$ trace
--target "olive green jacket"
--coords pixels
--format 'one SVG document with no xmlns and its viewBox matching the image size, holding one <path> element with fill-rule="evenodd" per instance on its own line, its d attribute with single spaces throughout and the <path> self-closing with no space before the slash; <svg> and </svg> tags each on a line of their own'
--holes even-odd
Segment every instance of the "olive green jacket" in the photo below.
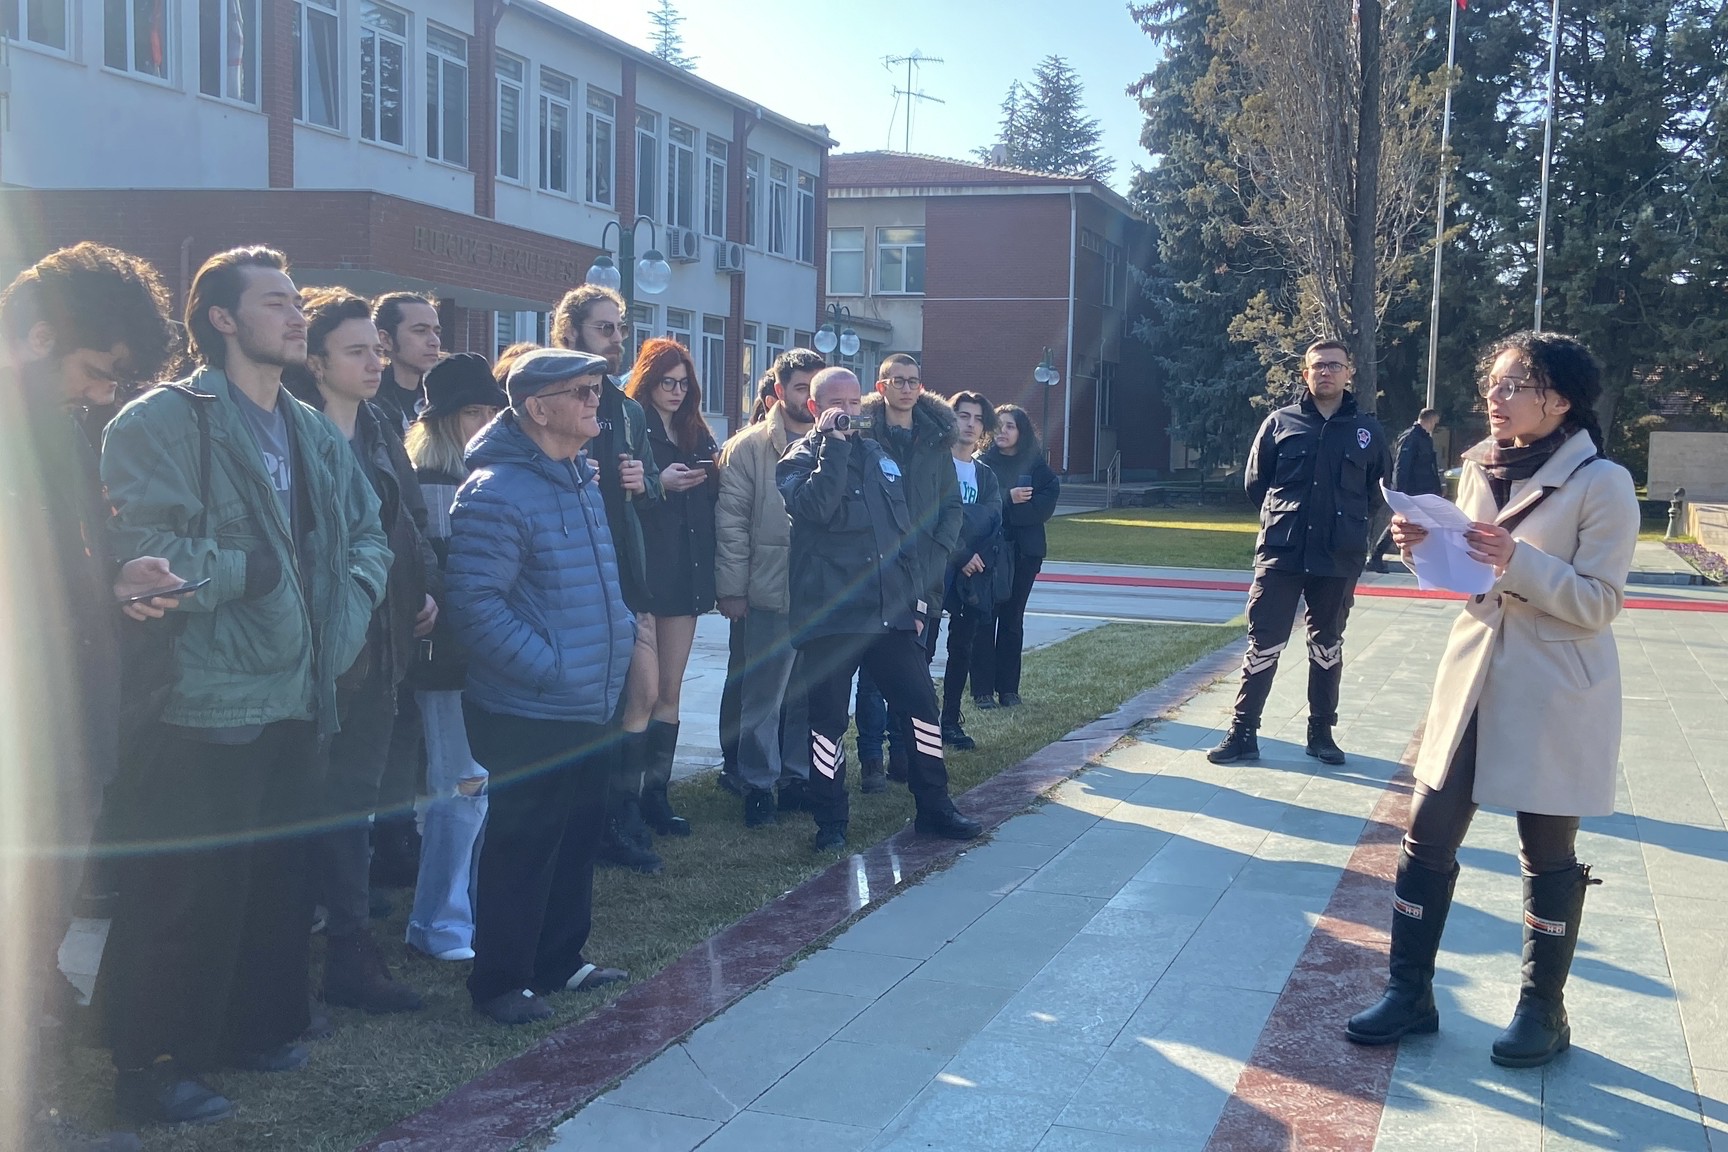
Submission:
<svg viewBox="0 0 1728 1152">
<path fill-rule="evenodd" d="M 175 642 L 179 679 L 162 716 L 169 724 L 218 729 L 316 718 L 323 733 L 336 731 L 335 681 L 361 653 L 370 619 L 382 598 L 392 557 L 380 524 L 378 499 L 348 444 L 329 419 L 281 390 L 277 403 L 286 414 L 302 523 L 299 549 L 224 372 L 204 368 L 181 385 L 193 393 L 159 388 L 126 405 L 107 429 L 102 452 L 102 478 L 115 514 L 109 525 L 112 554 L 122 559 L 151 555 L 167 558 L 174 573 L 187 581 L 212 580 L 174 611 L 185 614 L 184 630 Z M 283 574 L 274 587 L 244 600 L 248 553 L 273 552 Z M 205 406 L 210 434 L 208 507 L 201 501 L 201 447 L 194 402 Z"/>
</svg>

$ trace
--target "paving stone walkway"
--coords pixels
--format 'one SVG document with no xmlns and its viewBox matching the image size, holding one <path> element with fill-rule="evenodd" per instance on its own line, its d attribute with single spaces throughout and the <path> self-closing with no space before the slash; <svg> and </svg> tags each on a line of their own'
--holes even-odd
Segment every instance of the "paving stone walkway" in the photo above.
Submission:
<svg viewBox="0 0 1728 1152">
<path fill-rule="evenodd" d="M 1425 600 L 1363 599 L 1349 626 L 1340 738 L 1350 762 L 1331 769 L 1303 755 L 1304 667 L 1293 661 L 1275 687 L 1262 732 L 1260 765 L 1216 767 L 1202 756 L 1227 718 L 1234 684 L 1222 681 L 1057 789 L 1050 802 L 1004 824 L 990 841 L 860 919 L 821 949 L 654 1059 L 557 1129 L 551 1149 L 656 1152 L 806 1149 L 1087 1152 L 1224 1148 L 1463 1149 L 1652 1148 L 1728 1152 L 1728 614 L 1629 610 L 1617 626 L 1626 681 L 1625 779 L 1616 815 L 1586 822 L 1579 853 L 1607 882 L 1592 891 L 1569 995 L 1576 1047 L 1544 1071 L 1495 1068 L 1486 1050 L 1516 1001 L 1521 910 L 1512 819 L 1483 811 L 1471 833 L 1439 967 L 1442 1031 L 1391 1051 L 1350 1049 L 1337 1035 L 1343 1019 L 1378 991 L 1389 903 L 1384 877 L 1407 775 L 1400 779 L 1456 604 Z"/>
</svg>

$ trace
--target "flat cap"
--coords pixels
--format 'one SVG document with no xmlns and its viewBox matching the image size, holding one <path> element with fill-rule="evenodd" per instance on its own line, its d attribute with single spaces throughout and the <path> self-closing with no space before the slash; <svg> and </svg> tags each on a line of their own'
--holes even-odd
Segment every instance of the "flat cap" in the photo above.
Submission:
<svg viewBox="0 0 1728 1152">
<path fill-rule="evenodd" d="M 605 374 L 610 366 L 606 358 L 588 353 L 558 349 L 537 349 L 518 358 L 511 366 L 505 385 L 510 402 L 514 406 L 560 382 L 582 376 Z"/>
</svg>

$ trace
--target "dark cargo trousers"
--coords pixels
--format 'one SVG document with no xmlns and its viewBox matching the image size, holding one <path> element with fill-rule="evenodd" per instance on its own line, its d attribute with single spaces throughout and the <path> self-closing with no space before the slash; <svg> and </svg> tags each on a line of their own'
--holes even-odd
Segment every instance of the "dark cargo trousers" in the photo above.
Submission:
<svg viewBox="0 0 1728 1152">
<path fill-rule="evenodd" d="M 1242 681 L 1235 707 L 1236 720 L 1257 726 L 1277 670 L 1279 658 L 1288 644 L 1299 600 L 1306 603 L 1309 715 L 1314 721 L 1336 725 L 1342 669 L 1342 641 L 1357 578 L 1316 576 L 1301 572 L 1262 568 L 1256 571 L 1249 595 L 1247 614 L 1249 646 L 1243 662 Z"/>
</svg>

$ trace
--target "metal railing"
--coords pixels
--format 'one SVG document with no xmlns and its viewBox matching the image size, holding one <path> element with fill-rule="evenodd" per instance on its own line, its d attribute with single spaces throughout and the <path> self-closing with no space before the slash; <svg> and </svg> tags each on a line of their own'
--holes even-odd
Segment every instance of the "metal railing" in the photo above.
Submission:
<svg viewBox="0 0 1728 1152">
<path fill-rule="evenodd" d="M 1113 455 L 1106 472 L 1106 494 L 1105 506 L 1107 509 L 1116 507 L 1116 496 L 1120 489 L 1121 477 L 1121 454 L 1118 449 Z"/>
</svg>

